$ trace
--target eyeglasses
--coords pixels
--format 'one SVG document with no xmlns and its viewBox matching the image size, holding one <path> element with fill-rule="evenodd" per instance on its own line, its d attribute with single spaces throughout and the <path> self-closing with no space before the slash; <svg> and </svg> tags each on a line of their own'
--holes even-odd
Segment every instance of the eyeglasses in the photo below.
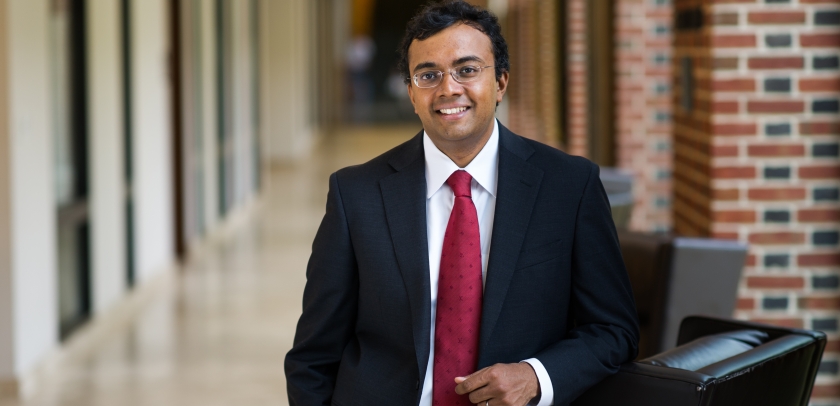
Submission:
<svg viewBox="0 0 840 406">
<path fill-rule="evenodd" d="M 460 83 L 465 83 L 475 81 L 484 69 L 494 67 L 492 66 L 479 66 L 465 65 L 445 72 L 433 70 L 418 72 L 413 77 L 413 81 L 416 86 L 420 88 L 432 88 L 437 86 L 441 83 L 444 76 L 447 73 L 451 74 L 453 79 Z"/>
</svg>

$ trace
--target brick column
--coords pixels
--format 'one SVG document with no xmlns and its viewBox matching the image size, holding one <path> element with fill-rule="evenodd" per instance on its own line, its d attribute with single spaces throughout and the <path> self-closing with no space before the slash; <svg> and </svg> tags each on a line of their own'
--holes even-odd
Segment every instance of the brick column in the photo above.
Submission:
<svg viewBox="0 0 840 406">
<path fill-rule="evenodd" d="M 558 22 L 558 5 L 556 0 L 537 0 L 538 13 L 537 18 L 539 28 L 537 34 L 536 41 L 539 46 L 539 52 L 536 58 L 538 63 L 537 74 L 539 81 L 537 92 L 539 102 L 538 109 L 543 124 L 542 129 L 544 142 L 555 146 L 559 146 L 560 136 L 560 118 L 559 93 L 563 90 L 560 85 L 559 69 Z"/>
<path fill-rule="evenodd" d="M 825 331 L 830 339 L 812 397 L 821 405 L 840 405 L 838 318 L 840 314 L 840 166 L 838 162 L 840 135 L 840 73 L 837 68 L 840 51 L 840 3 L 824 0 L 774 1 L 720 1 L 676 0 L 675 4 L 681 28 L 676 32 L 674 65 L 675 169 L 674 225 L 680 234 L 736 239 L 750 243 L 750 253 L 739 292 L 738 318 Z M 696 19 L 693 9 L 702 14 L 702 20 Z M 703 27 L 692 27 L 698 21 L 704 22 Z M 685 85 L 693 83 L 693 93 Z"/>
<path fill-rule="evenodd" d="M 508 89 L 509 105 L 509 126 L 515 133 L 534 139 L 541 139 L 540 126 L 536 108 L 536 96 L 538 79 L 536 70 L 537 60 L 537 54 L 536 49 L 538 45 L 534 40 L 536 36 L 537 20 L 536 5 L 533 1 L 519 0 L 511 0 L 509 3 L 507 33 L 511 64 L 510 80 Z"/>
<path fill-rule="evenodd" d="M 559 145 L 560 130 L 559 105 L 560 80 L 559 76 L 557 36 L 558 37 L 556 0 L 509 0 L 505 35 L 508 41 L 511 60 L 511 78 L 508 92 L 509 104 L 509 127 L 519 134 L 555 146 Z"/>
<path fill-rule="evenodd" d="M 567 107 L 566 111 L 567 133 L 565 139 L 566 149 L 570 154 L 584 156 L 588 156 L 587 113 L 587 29 L 586 25 L 587 17 L 586 0 L 566 0 L 567 10 L 566 35 L 567 91 Z"/>
<path fill-rule="evenodd" d="M 615 5 L 615 72 L 616 102 L 615 109 L 616 165 L 633 173 L 635 202 L 630 226 L 632 230 L 651 231 L 664 231 L 671 229 L 671 175 L 672 169 L 671 126 L 671 64 L 673 8 L 669 2 L 653 2 L 645 0 L 618 0 Z"/>
</svg>

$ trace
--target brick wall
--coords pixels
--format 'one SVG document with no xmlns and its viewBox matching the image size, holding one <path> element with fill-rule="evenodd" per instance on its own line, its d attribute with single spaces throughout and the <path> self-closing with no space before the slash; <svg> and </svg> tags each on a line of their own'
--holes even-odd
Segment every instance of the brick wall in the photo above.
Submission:
<svg viewBox="0 0 840 406">
<path fill-rule="evenodd" d="M 587 156 L 589 145 L 587 141 L 587 52 L 587 30 L 586 26 L 587 16 L 586 0 L 568 0 L 564 2 L 566 7 L 566 68 L 567 72 L 566 85 L 566 98 L 567 102 L 566 111 L 566 136 L 564 140 L 566 145 L 566 151 L 573 155 Z"/>
<path fill-rule="evenodd" d="M 674 5 L 679 16 L 674 45 L 674 227 L 679 234 L 736 239 L 750 243 L 750 252 L 740 289 L 736 317 L 777 324 L 825 331 L 830 339 L 811 402 L 816 405 L 840 405 L 838 318 L 840 314 L 840 247 L 840 191 L 839 141 L 840 77 L 837 60 L 840 55 L 840 2 L 821 0 L 719 0 L 715 1 L 677 0 Z M 703 28 L 692 28 L 691 9 L 702 11 Z"/>
<path fill-rule="evenodd" d="M 616 100 L 615 115 L 616 165 L 633 173 L 635 202 L 630 226 L 632 230 L 649 231 L 665 231 L 671 229 L 671 175 L 672 169 L 671 126 L 671 62 L 673 9 L 670 1 L 656 0 L 617 0 L 615 7 L 615 84 Z"/>
</svg>

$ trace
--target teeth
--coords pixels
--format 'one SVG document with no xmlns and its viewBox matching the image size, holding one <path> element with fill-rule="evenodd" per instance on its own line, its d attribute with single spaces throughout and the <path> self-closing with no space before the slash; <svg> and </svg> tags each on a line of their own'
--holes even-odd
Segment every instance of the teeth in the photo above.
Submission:
<svg viewBox="0 0 840 406">
<path fill-rule="evenodd" d="M 466 107 L 459 107 L 457 108 L 448 109 L 444 109 L 438 110 L 443 114 L 447 115 L 456 114 L 464 111 L 468 108 Z"/>
</svg>

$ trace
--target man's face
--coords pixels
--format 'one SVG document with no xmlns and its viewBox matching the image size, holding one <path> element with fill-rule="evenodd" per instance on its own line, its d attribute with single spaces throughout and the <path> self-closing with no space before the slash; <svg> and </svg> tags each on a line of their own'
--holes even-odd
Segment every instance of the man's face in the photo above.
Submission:
<svg viewBox="0 0 840 406">
<path fill-rule="evenodd" d="M 504 73 L 499 81 L 496 80 L 494 67 L 484 69 L 475 81 L 464 83 L 456 82 L 449 73 L 445 73 L 440 84 L 432 88 L 417 88 L 412 77 L 418 72 L 435 70 L 447 72 L 461 66 L 469 65 L 482 67 L 495 64 L 491 41 L 487 35 L 469 25 L 458 24 L 447 28 L 424 40 L 414 40 L 408 49 L 408 63 L 412 80 L 407 89 L 416 113 L 421 119 L 424 129 L 440 148 L 441 143 L 476 140 L 488 137 L 492 130 L 496 104 L 501 101 L 506 89 L 508 74 Z"/>
</svg>

